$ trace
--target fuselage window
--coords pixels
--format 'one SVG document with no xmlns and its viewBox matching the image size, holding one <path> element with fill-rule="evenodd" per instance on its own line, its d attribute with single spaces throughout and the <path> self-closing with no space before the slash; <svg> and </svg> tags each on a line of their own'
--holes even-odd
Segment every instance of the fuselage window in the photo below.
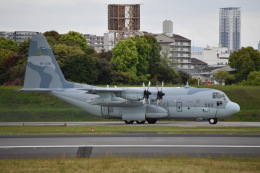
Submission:
<svg viewBox="0 0 260 173">
<path fill-rule="evenodd" d="M 222 101 L 217 101 L 217 106 L 222 106 Z"/>
</svg>

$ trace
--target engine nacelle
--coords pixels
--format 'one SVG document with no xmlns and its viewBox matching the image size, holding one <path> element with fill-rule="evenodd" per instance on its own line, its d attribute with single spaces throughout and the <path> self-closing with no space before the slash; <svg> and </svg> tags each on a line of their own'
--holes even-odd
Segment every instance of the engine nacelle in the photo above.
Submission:
<svg viewBox="0 0 260 173">
<path fill-rule="evenodd" d="M 142 89 L 126 89 L 125 91 L 121 92 L 120 98 L 121 97 L 127 100 L 136 101 L 142 100 L 144 97 L 144 90 Z"/>
</svg>

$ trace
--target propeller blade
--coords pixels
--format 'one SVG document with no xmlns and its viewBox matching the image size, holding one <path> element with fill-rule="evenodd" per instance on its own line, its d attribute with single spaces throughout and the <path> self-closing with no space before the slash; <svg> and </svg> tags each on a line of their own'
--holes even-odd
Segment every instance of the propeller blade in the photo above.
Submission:
<svg viewBox="0 0 260 173">
<path fill-rule="evenodd" d="M 158 87 L 159 83 L 157 80 L 156 85 L 156 87 L 158 91 L 159 91 Z"/>
<path fill-rule="evenodd" d="M 158 106 L 160 101 L 161 100 L 157 99 L 157 108 Z"/>
<path fill-rule="evenodd" d="M 145 83 L 143 83 L 144 90 L 143 99 L 143 103 L 144 105 L 146 101 L 147 102 L 148 101 L 150 105 L 150 100 L 148 100 L 150 95 L 151 95 L 151 91 L 150 93 L 149 88 L 151 84 L 151 83 L 149 80 L 148 87 L 146 90 Z"/>
<path fill-rule="evenodd" d="M 162 82 L 161 91 L 162 91 L 164 84 L 163 80 Z"/>
</svg>

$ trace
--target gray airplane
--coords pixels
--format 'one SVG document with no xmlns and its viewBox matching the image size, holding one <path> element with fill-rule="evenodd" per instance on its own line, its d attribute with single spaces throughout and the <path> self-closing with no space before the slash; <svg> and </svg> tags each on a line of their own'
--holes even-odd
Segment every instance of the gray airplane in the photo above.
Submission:
<svg viewBox="0 0 260 173">
<path fill-rule="evenodd" d="M 239 105 L 229 100 L 229 98 L 221 91 L 213 89 L 203 88 L 195 88 L 187 86 L 183 87 L 163 87 L 163 83 L 160 88 L 156 87 L 150 87 L 150 81 L 147 87 L 133 87 L 119 88 L 115 87 L 111 88 L 107 87 L 105 88 L 89 85 L 75 83 L 67 81 L 64 77 L 60 68 L 46 39 L 43 35 L 34 35 L 31 41 L 25 76 L 24 88 L 23 88 L 18 91 L 31 92 L 39 92 L 51 94 L 90 113 L 102 117 L 107 118 L 122 119 L 127 124 L 131 124 L 135 122 L 139 124 L 145 123 L 146 121 L 150 124 L 155 124 L 158 119 L 187 119 L 208 120 L 210 124 L 217 124 L 218 118 L 222 118 L 236 113 L 240 111 Z"/>
</svg>

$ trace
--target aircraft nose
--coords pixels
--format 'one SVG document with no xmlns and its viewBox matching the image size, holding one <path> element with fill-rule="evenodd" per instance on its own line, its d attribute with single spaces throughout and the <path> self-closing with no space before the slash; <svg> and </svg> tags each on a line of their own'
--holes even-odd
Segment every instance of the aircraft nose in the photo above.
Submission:
<svg viewBox="0 0 260 173">
<path fill-rule="evenodd" d="M 230 112 L 230 116 L 232 114 L 238 113 L 240 111 L 240 107 L 237 103 L 231 102 L 230 101 L 227 105 L 226 109 Z"/>
</svg>

